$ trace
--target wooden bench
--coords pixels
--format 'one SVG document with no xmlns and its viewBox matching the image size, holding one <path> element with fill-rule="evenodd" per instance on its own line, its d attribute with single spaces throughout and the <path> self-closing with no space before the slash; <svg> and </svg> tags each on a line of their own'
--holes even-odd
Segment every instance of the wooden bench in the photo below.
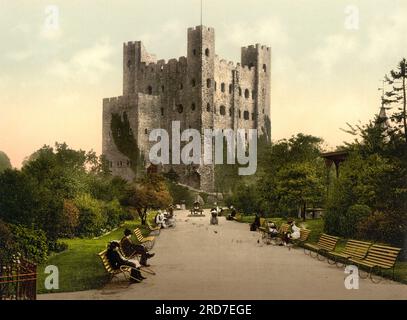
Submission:
<svg viewBox="0 0 407 320">
<path fill-rule="evenodd" d="M 304 244 L 308 239 L 309 235 L 311 232 L 311 230 L 303 228 L 301 228 L 300 231 L 300 238 L 293 240 L 293 244 L 296 246 L 303 246 Z"/>
<path fill-rule="evenodd" d="M 160 229 L 162 229 L 158 226 L 153 227 L 149 221 L 147 221 L 147 226 L 150 232 L 151 237 L 152 236 L 156 236 L 160 234 Z"/>
<path fill-rule="evenodd" d="M 264 234 L 268 232 L 267 220 L 264 218 L 260 218 L 260 227 L 257 229 L 263 234 Z"/>
<path fill-rule="evenodd" d="M 368 275 L 374 283 L 380 282 L 381 278 L 377 281 L 373 276 L 374 272 L 378 271 L 380 276 L 384 270 L 392 269 L 393 271 L 392 279 L 394 280 L 394 268 L 399 254 L 401 250 L 401 248 L 392 247 L 388 246 L 377 245 L 375 244 L 370 247 L 365 258 L 364 259 L 350 258 L 348 261 L 355 264 L 359 267 L 367 268 L 369 272 Z"/>
<path fill-rule="evenodd" d="M 98 255 L 101 259 L 104 267 L 110 276 L 110 281 L 116 276 L 122 274 L 123 274 L 126 279 L 126 280 L 130 280 L 130 274 L 132 267 L 128 266 L 122 266 L 121 265 L 119 269 L 114 269 L 110 264 L 106 254 L 107 254 L 107 250 L 101 251 Z"/>
<path fill-rule="evenodd" d="M 279 235 L 282 236 L 286 233 L 289 232 L 290 228 L 290 225 L 286 223 L 285 223 L 281 225 L 279 229 Z"/>
<path fill-rule="evenodd" d="M 329 252 L 334 251 L 335 248 L 339 239 L 339 237 L 333 236 L 326 234 L 322 234 L 319 239 L 317 244 L 305 243 L 304 246 L 304 253 L 306 253 L 306 249 L 310 249 L 310 253 L 309 253 L 311 257 L 316 257 L 321 261 L 325 259 L 325 257 L 321 254 L 324 252 Z M 312 252 L 316 252 L 315 256 L 312 255 Z"/>
<path fill-rule="evenodd" d="M 147 249 L 150 250 L 153 248 L 155 242 L 155 238 L 154 236 L 150 236 L 144 237 L 140 229 L 138 228 L 137 227 L 134 231 L 134 233 L 138 242 L 139 242 L 143 245 L 146 246 Z"/>
<path fill-rule="evenodd" d="M 344 249 L 340 252 L 328 251 L 328 263 L 333 264 L 337 264 L 337 266 L 340 266 L 339 261 L 346 261 L 352 258 L 359 259 L 364 259 L 367 253 L 369 248 L 371 247 L 372 243 L 361 241 L 351 239 L 347 241 Z"/>
</svg>

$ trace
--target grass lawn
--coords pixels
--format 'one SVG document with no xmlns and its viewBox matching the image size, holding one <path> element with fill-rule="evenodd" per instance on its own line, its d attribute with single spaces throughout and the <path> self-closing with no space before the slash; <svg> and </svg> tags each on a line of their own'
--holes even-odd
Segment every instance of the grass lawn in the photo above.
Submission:
<svg viewBox="0 0 407 320">
<path fill-rule="evenodd" d="M 307 219 L 305 222 L 300 219 L 296 219 L 296 224 L 302 228 L 310 229 L 311 231 L 308 242 L 317 243 L 320 236 L 323 231 L 323 219 Z M 407 284 L 407 261 L 397 261 L 395 269 L 395 280 Z M 247 223 L 252 223 L 254 220 L 254 215 L 241 216 L 243 217 L 238 222 Z M 347 239 L 340 239 L 336 247 L 335 251 L 340 252 L 345 246 Z M 283 218 L 275 217 L 277 218 L 267 218 L 267 220 L 275 222 L 279 226 L 287 220 Z M 392 270 L 388 270 L 390 271 L 385 271 L 385 275 L 391 278 L 392 274 Z"/>
<path fill-rule="evenodd" d="M 122 238 L 124 229 L 128 228 L 131 230 L 140 225 L 140 220 L 126 221 L 124 225 L 109 234 L 96 239 L 76 238 L 78 239 L 62 239 L 60 240 L 68 244 L 68 249 L 61 253 L 51 255 L 47 261 L 43 264 L 38 266 L 37 270 L 38 274 L 37 289 L 37 293 L 49 293 L 53 292 L 45 289 L 44 284 L 45 278 L 49 275 L 44 273 L 45 266 L 54 265 L 58 267 L 59 271 L 59 290 L 54 290 L 54 292 L 68 292 L 79 291 L 100 288 L 108 281 L 109 277 L 102 264 L 101 260 L 97 254 L 105 249 L 108 242 L 114 240 L 119 240 Z M 147 230 L 141 228 L 144 234 L 148 234 Z M 136 241 L 134 236 L 132 241 Z"/>
</svg>

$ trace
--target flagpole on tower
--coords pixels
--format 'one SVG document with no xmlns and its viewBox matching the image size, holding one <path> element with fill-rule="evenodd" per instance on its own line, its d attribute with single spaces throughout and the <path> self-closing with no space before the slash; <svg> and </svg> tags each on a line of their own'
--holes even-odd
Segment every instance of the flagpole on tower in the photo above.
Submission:
<svg viewBox="0 0 407 320">
<path fill-rule="evenodd" d="M 201 2 L 201 6 L 200 19 L 200 24 L 202 27 L 203 23 L 203 0 L 199 1 Z"/>
</svg>

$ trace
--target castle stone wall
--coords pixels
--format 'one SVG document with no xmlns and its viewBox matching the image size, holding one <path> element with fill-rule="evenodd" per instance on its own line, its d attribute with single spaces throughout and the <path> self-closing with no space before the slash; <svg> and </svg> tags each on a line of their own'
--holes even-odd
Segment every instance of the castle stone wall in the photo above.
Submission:
<svg viewBox="0 0 407 320">
<path fill-rule="evenodd" d="M 271 48 L 259 45 L 241 48 L 241 63 L 235 64 L 221 59 L 216 55 L 215 40 L 215 29 L 202 26 L 187 29 L 187 56 L 168 60 L 157 60 L 156 56 L 149 53 L 140 41 L 128 42 L 123 45 L 123 97 L 103 99 L 103 153 L 112 164 L 112 172 L 131 180 L 130 168 L 117 165 L 128 160 L 116 148 L 110 136 L 110 121 L 112 112 L 127 112 L 140 149 L 147 155 L 145 157 L 148 161 L 148 152 L 151 146 L 148 140 L 149 133 L 156 128 L 164 128 L 171 134 L 171 121 L 180 121 L 181 129 L 195 128 L 203 134 L 204 128 L 219 129 L 259 128 L 259 134 L 270 134 L 265 128 L 269 122 L 270 106 L 270 80 Z M 183 182 L 206 191 L 214 191 L 214 165 L 166 165 L 159 169 L 164 171 L 175 170 Z"/>
</svg>

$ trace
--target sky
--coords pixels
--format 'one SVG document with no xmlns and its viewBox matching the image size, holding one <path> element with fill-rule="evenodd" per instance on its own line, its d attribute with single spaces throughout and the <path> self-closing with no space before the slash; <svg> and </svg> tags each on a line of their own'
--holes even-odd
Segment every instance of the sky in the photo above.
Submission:
<svg viewBox="0 0 407 320">
<path fill-rule="evenodd" d="M 85 0 L 46 1 L 36 0 L 0 0 L 0 149 L 8 154 L 13 165 L 18 168 L 24 159 L 45 144 L 53 146 L 56 141 L 65 142 L 72 148 L 101 152 L 102 136 L 102 98 L 118 96 L 122 93 L 122 42 L 142 40 L 149 52 L 157 54 L 158 58 L 168 59 L 186 55 L 187 28 L 200 24 L 200 0 Z M 216 28 L 216 53 L 223 58 L 238 62 L 240 58 L 240 47 L 260 43 L 272 47 L 271 86 L 271 103 L 272 139 L 277 140 L 302 132 L 324 138 L 326 151 L 354 138 L 341 130 L 347 124 L 365 123 L 379 112 L 381 79 L 407 54 L 407 1 L 402 0 L 203 0 L 203 24 Z"/>
</svg>

